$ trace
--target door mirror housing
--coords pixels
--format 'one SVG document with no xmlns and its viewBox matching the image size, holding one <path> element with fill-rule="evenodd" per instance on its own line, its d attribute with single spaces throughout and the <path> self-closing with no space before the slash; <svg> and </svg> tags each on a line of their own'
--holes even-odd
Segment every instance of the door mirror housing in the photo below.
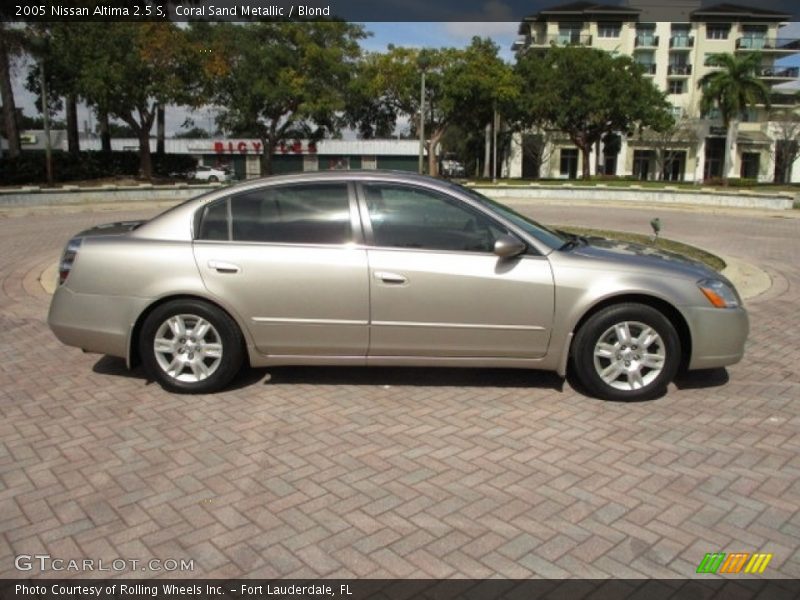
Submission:
<svg viewBox="0 0 800 600">
<path fill-rule="evenodd" d="M 494 254 L 502 258 L 509 258 L 517 256 L 525 252 L 527 248 L 526 244 L 514 236 L 509 234 L 502 235 L 495 241 L 493 250 Z"/>
</svg>

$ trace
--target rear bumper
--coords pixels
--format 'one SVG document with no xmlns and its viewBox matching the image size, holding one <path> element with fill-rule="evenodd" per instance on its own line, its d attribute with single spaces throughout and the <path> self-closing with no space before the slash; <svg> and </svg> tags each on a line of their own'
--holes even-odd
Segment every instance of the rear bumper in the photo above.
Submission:
<svg viewBox="0 0 800 600">
<path fill-rule="evenodd" d="M 688 368 L 691 370 L 721 367 L 737 363 L 743 358 L 745 345 L 749 330 L 749 320 L 745 308 L 727 309 L 690 307 L 682 310 L 687 320 L 692 338 L 692 354 Z"/>
<path fill-rule="evenodd" d="M 137 317 L 148 303 L 148 299 L 118 296 L 107 296 L 77 293 L 64 286 L 60 286 L 56 290 L 52 299 L 48 316 L 48 324 L 56 336 L 62 343 L 88 351 L 126 358 L 128 354 L 130 333 Z"/>
</svg>

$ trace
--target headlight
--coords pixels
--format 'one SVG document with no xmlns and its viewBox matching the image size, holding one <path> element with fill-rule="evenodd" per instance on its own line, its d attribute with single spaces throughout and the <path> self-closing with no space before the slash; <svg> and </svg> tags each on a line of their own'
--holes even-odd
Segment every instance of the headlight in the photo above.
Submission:
<svg viewBox="0 0 800 600">
<path fill-rule="evenodd" d="M 739 297 L 733 287 L 721 281 L 712 279 L 706 279 L 698 282 L 697 284 L 699 288 L 712 305 L 718 308 L 735 308 L 741 305 Z"/>
</svg>

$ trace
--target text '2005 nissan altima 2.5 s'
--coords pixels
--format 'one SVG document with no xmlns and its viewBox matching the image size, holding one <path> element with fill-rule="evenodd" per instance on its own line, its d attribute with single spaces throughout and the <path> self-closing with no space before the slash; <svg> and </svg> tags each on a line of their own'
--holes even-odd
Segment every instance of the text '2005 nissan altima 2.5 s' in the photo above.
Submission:
<svg viewBox="0 0 800 600">
<path fill-rule="evenodd" d="M 642 246 L 588 240 L 555 232 L 482 195 L 449 182 L 409 174 L 350 171 L 283 176 L 244 183 L 194 198 L 146 222 L 121 223 L 89 230 L 69 240 L 60 264 L 60 282 L 50 306 L 49 324 L 62 343 L 127 359 L 129 367 L 141 362 L 149 375 L 171 392 L 213 392 L 226 386 L 246 360 L 251 365 L 370 365 L 535 368 L 566 374 L 568 368 L 588 392 L 601 398 L 627 400 L 650 398 L 662 393 L 679 368 L 700 369 L 729 365 L 740 361 L 748 331 L 748 318 L 733 284 L 706 266 Z"/>
</svg>

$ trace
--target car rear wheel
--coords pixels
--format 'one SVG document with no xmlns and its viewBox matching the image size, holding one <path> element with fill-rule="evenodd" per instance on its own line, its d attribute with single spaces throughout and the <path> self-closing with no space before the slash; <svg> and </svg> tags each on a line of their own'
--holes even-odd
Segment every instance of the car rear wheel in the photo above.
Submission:
<svg viewBox="0 0 800 600">
<path fill-rule="evenodd" d="M 209 183 L 210 182 L 215 183 L 219 181 L 218 177 L 213 175 L 208 178 Z"/>
<path fill-rule="evenodd" d="M 662 393 L 675 375 L 680 363 L 680 341 L 674 326 L 664 314 L 650 306 L 633 303 L 626 303 L 607 307 L 594 314 L 584 323 L 575 336 L 572 355 L 574 372 L 580 382 L 591 394 L 604 399 L 629 401 L 651 399 Z"/>
<path fill-rule="evenodd" d="M 187 300 L 176 300 L 158 307 L 149 314 L 142 326 L 140 340 L 140 354 L 143 364 L 149 375 L 169 391 L 184 393 L 207 393 L 217 391 L 227 385 L 240 369 L 243 361 L 243 349 L 242 336 L 236 323 L 225 313 L 213 305 L 201 301 Z"/>
</svg>

